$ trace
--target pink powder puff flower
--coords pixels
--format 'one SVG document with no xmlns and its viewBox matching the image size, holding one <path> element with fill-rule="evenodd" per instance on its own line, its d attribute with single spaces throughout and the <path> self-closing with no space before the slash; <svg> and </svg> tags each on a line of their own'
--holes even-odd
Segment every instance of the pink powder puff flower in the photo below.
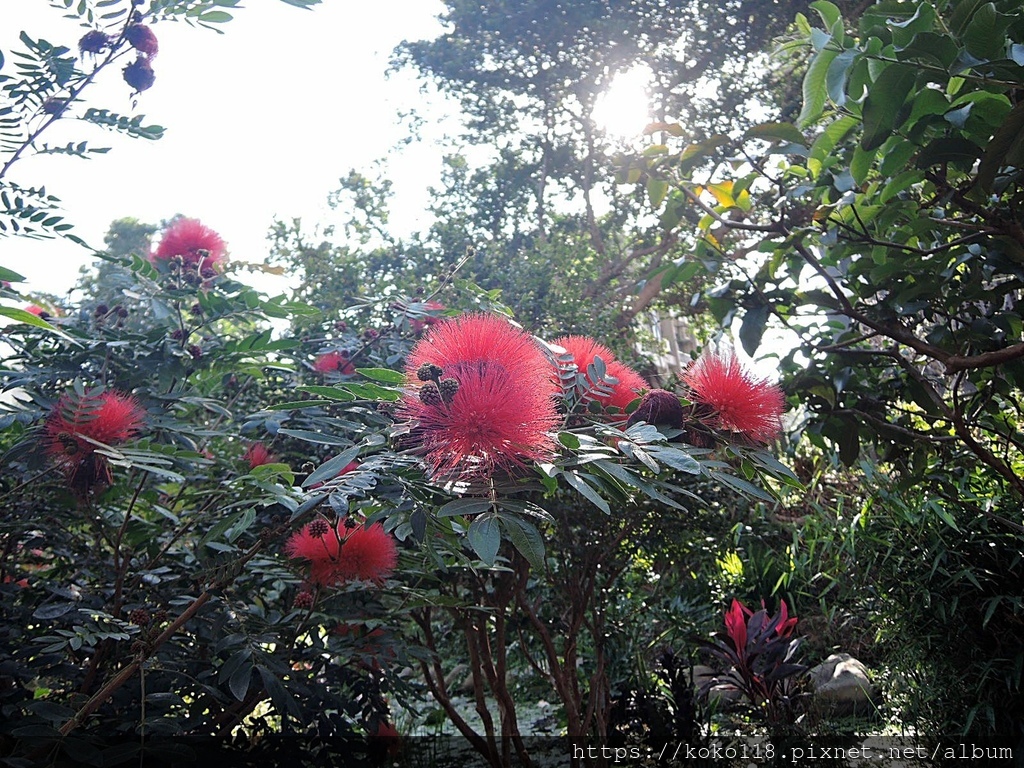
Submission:
<svg viewBox="0 0 1024 768">
<path fill-rule="evenodd" d="M 46 423 L 47 452 L 62 462 L 76 463 L 82 458 L 96 451 L 96 446 L 85 438 L 111 446 L 125 442 L 139 432 L 145 413 L 134 397 L 107 390 L 99 395 L 82 397 L 69 393 L 61 397 Z"/>
<path fill-rule="evenodd" d="M 313 367 L 315 371 L 325 374 L 330 373 L 338 373 L 344 375 L 350 375 L 356 372 L 355 367 L 347 355 L 339 351 L 333 351 L 318 356 L 314 362 Z"/>
<path fill-rule="evenodd" d="M 263 443 L 257 442 L 249 446 L 243 456 L 249 465 L 251 470 L 259 466 L 277 462 L 276 458 Z"/>
<path fill-rule="evenodd" d="M 407 359 L 407 387 L 398 416 L 413 422 L 410 439 L 420 444 L 434 476 L 470 479 L 490 477 L 496 469 L 511 471 L 530 461 L 542 461 L 552 457 L 555 448 L 552 433 L 558 422 L 553 396 L 555 391 L 547 358 L 530 336 L 502 318 L 478 313 L 439 323 L 414 348 Z"/>
<path fill-rule="evenodd" d="M 713 409 L 718 429 L 740 433 L 755 442 L 768 443 L 781 432 L 781 417 L 785 407 L 784 395 L 778 387 L 754 376 L 744 368 L 732 350 L 704 354 L 690 365 L 680 376 L 691 391 L 691 399 Z"/>
<path fill-rule="evenodd" d="M 165 232 L 157 248 L 150 257 L 152 263 L 167 263 L 179 258 L 183 267 L 191 271 L 197 271 L 203 278 L 209 278 L 224 265 L 227 259 L 226 245 L 220 235 L 196 219 L 182 218 L 172 223 Z"/>
<path fill-rule="evenodd" d="M 592 397 L 606 407 L 611 406 L 624 410 L 631 402 L 639 396 L 638 390 L 645 390 L 650 387 L 640 374 L 628 366 L 616 360 L 613 354 L 608 348 L 588 336 L 568 335 L 555 340 L 553 344 L 563 347 L 571 354 L 580 374 L 584 375 L 589 383 L 593 385 L 587 374 L 588 367 L 594 362 L 595 357 L 600 357 L 605 364 L 607 375 L 616 379 L 618 383 L 613 385 L 606 381 L 602 385 L 602 389 L 612 388 L 611 394 L 602 394 L 595 390 Z"/>
<path fill-rule="evenodd" d="M 359 525 L 349 529 L 342 520 L 335 526 L 331 526 L 322 518 L 318 518 L 291 536 L 285 546 L 285 553 L 292 558 L 307 560 L 310 565 L 310 576 L 315 583 L 328 586 L 355 579 L 380 583 L 389 576 L 397 564 L 397 549 L 394 538 L 385 532 L 380 522 L 368 527 Z"/>
</svg>

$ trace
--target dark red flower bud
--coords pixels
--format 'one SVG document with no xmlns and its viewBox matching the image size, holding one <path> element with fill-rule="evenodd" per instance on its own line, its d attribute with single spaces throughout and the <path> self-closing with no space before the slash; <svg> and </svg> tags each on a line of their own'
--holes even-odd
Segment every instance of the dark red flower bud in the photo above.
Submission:
<svg viewBox="0 0 1024 768">
<path fill-rule="evenodd" d="M 631 414 L 628 420 L 629 425 L 642 421 L 658 426 L 662 426 L 670 428 L 681 428 L 683 423 L 683 411 L 682 406 L 677 395 L 664 389 L 654 389 L 645 394 L 636 410 Z"/>
<path fill-rule="evenodd" d="M 52 115 L 58 115 L 66 109 L 68 103 L 66 99 L 51 97 L 42 103 L 42 110 L 45 114 Z"/>
<path fill-rule="evenodd" d="M 148 26 L 141 24 L 133 24 L 126 29 L 125 34 L 125 38 L 131 46 L 143 54 L 149 57 L 155 56 L 158 52 L 159 48 L 157 39 L 154 33 Z"/>
<path fill-rule="evenodd" d="M 437 384 L 431 381 L 426 383 L 420 388 L 419 395 L 420 400 L 425 404 L 429 406 L 439 406 L 444 401 L 440 390 Z"/>
<path fill-rule="evenodd" d="M 443 369 L 435 364 L 427 362 L 429 363 L 423 363 L 417 370 L 417 378 L 421 381 L 437 381 L 443 373 Z"/>
<path fill-rule="evenodd" d="M 103 32 L 98 30 L 91 30 L 82 37 L 79 41 L 79 48 L 81 53 L 99 54 L 109 47 L 112 42 L 110 36 Z"/>
<path fill-rule="evenodd" d="M 149 62 L 145 57 L 140 57 L 134 62 L 125 67 L 123 71 L 124 80 L 138 93 L 149 89 L 155 83 L 155 75 Z"/>
<path fill-rule="evenodd" d="M 446 403 L 451 403 L 459 388 L 459 383 L 457 379 L 453 378 L 445 378 L 438 381 L 438 386 L 442 400 Z"/>
</svg>

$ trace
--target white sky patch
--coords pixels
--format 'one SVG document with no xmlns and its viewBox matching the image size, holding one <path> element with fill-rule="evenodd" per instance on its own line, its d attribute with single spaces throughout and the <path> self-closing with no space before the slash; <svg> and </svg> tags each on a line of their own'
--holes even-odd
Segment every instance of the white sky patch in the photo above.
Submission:
<svg viewBox="0 0 1024 768">
<path fill-rule="evenodd" d="M 153 63 L 156 85 L 139 96 L 135 109 L 118 64 L 111 67 L 85 92 L 87 104 L 130 116 L 145 114 L 145 123 L 165 126 L 165 136 L 159 141 L 132 140 L 80 122 L 58 123 L 42 140 L 52 144 L 86 140 L 95 146 L 113 146 L 112 152 L 87 161 L 61 155 L 26 158 L 13 167 L 9 180 L 35 186 L 43 185 L 61 199 L 68 220 L 77 226 L 74 232 L 98 249 L 111 221 L 128 215 L 153 224 L 179 213 L 200 219 L 223 235 L 234 258 L 258 263 L 267 257 L 266 234 L 274 218 L 300 217 L 311 225 L 331 216 L 325 201 L 350 169 L 369 170 L 372 161 L 388 154 L 408 133 L 397 116 L 413 107 L 433 117 L 424 127 L 428 140 L 438 134 L 446 112 L 442 97 L 424 95 L 411 71 L 384 77 L 393 48 L 405 39 L 432 38 L 442 30 L 435 17 L 443 8 L 437 0 L 379 0 L 375 3 L 327 2 L 309 12 L 269 0 L 238 9 L 221 34 L 179 22 L 153 24 L 161 48 Z M 79 267 L 92 261 L 91 253 L 67 241 L 40 241 L 0 237 L 0 263 L 28 277 L 27 289 L 63 294 L 76 282 Z M 405 147 L 388 164 L 395 191 L 392 223 L 398 232 L 419 229 L 428 186 L 440 176 L 440 153 L 426 142 Z M 4 0 L 4 22 L 0 30 L 0 47 L 7 59 L 3 72 L 13 71 L 12 48 L 20 48 L 18 32 L 75 49 L 84 29 L 41 0 Z"/>
</svg>

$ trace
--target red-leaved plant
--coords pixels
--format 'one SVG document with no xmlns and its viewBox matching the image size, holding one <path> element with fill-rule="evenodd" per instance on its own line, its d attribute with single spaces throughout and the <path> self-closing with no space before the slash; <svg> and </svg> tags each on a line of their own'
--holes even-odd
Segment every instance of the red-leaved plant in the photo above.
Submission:
<svg viewBox="0 0 1024 768">
<path fill-rule="evenodd" d="M 713 677 L 701 686 L 701 695 L 706 696 L 713 688 L 723 686 L 737 690 L 742 693 L 755 715 L 770 727 L 793 723 L 798 676 L 806 671 L 807 666 L 793 661 L 802 639 L 793 637 L 797 616 L 790 616 L 785 601 L 780 601 L 779 612 L 771 616 L 764 607 L 755 612 L 734 598 L 724 618 L 725 634 L 716 633 L 712 641 L 702 641 L 702 646 L 725 665 L 725 671 Z"/>
</svg>

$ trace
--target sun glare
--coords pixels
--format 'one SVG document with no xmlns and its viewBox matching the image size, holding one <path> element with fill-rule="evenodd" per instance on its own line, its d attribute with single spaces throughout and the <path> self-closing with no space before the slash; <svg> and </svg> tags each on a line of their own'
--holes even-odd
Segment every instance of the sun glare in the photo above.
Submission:
<svg viewBox="0 0 1024 768">
<path fill-rule="evenodd" d="M 614 77 L 608 88 L 599 96 L 594 109 L 594 120 L 608 135 L 623 138 L 639 135 L 650 121 L 650 99 L 647 91 L 652 75 L 650 68 L 645 65 L 639 65 Z"/>
</svg>

